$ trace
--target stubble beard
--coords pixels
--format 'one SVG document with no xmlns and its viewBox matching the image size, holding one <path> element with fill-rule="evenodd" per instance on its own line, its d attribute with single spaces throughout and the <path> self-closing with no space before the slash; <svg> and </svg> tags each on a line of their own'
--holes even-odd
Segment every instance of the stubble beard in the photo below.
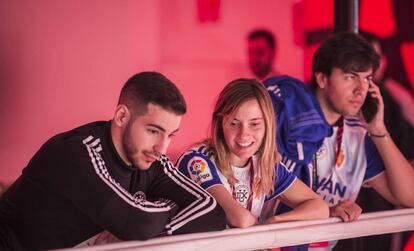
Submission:
<svg viewBox="0 0 414 251">
<path fill-rule="evenodd" d="M 125 152 L 126 157 L 128 161 L 134 165 L 135 167 L 139 167 L 138 163 L 133 157 L 133 156 L 138 154 L 138 150 L 134 147 L 131 141 L 131 122 L 128 122 L 127 127 L 126 125 L 125 131 L 122 138 L 122 146 Z"/>
</svg>

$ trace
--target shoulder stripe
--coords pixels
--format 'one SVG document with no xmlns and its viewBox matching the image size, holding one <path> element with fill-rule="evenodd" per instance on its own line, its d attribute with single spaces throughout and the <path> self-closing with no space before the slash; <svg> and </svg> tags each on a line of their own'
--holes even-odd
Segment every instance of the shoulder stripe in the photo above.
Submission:
<svg viewBox="0 0 414 251">
<path fill-rule="evenodd" d="M 353 126 L 359 126 L 365 128 L 365 126 L 361 120 L 357 117 L 351 117 L 345 116 L 344 119 L 345 124 L 352 127 Z"/>
<path fill-rule="evenodd" d="M 345 124 L 348 126 L 353 127 L 360 127 L 365 128 L 365 127 L 362 123 L 358 122 L 347 122 L 346 120 Z"/>
<path fill-rule="evenodd" d="M 280 85 L 275 84 L 277 85 L 268 86 L 267 88 L 268 92 L 272 93 L 273 94 L 279 98 L 282 98 L 281 90 L 279 86 Z"/>
<path fill-rule="evenodd" d="M 358 117 L 351 117 L 345 116 L 344 119 L 346 121 L 358 121 L 359 122 L 360 121 Z"/>
<path fill-rule="evenodd" d="M 121 198 L 127 203 L 131 206 L 147 212 L 163 212 L 171 210 L 175 205 L 172 201 L 166 200 L 155 202 L 151 202 L 143 200 L 139 200 L 134 197 L 127 191 L 117 182 L 112 178 L 108 172 L 105 162 L 97 150 L 102 149 L 99 138 L 94 140 L 93 136 L 90 136 L 83 140 L 83 143 L 86 147 L 90 157 L 92 165 L 96 173 L 101 180 L 106 184 Z"/>
<path fill-rule="evenodd" d="M 289 159 L 285 156 L 283 156 L 282 159 L 281 164 L 282 162 L 283 166 L 285 166 L 288 171 L 292 172 L 296 166 L 296 162 L 293 162 L 295 161 Z"/>
<path fill-rule="evenodd" d="M 192 148 L 194 149 L 188 151 L 183 155 L 187 155 L 189 153 L 194 153 L 192 152 L 200 153 L 206 156 L 209 156 L 210 157 L 213 153 L 212 149 L 208 147 L 204 144 L 203 144 L 196 148 Z"/>
<path fill-rule="evenodd" d="M 276 93 L 280 92 L 280 89 L 278 85 L 276 84 L 274 85 L 268 86 L 267 89 L 269 91 Z"/>
<path fill-rule="evenodd" d="M 316 109 L 313 109 L 308 111 L 300 113 L 297 115 L 289 119 L 289 121 L 293 123 L 297 123 L 301 121 L 312 119 L 321 119 L 321 115 L 319 113 Z"/>
<path fill-rule="evenodd" d="M 206 147 L 203 145 L 200 146 L 200 147 L 196 149 L 196 152 L 204 153 L 202 152 L 204 151 Z"/>
<path fill-rule="evenodd" d="M 187 191 L 196 197 L 196 200 L 191 204 L 185 208 L 180 211 L 171 221 L 166 227 L 168 235 L 173 233 L 173 232 L 189 222 L 213 210 L 217 205 L 217 203 L 214 198 L 210 196 L 207 192 L 183 174 L 176 169 L 164 154 L 160 159 L 161 165 L 162 163 L 164 173 L 180 186 Z"/>
<path fill-rule="evenodd" d="M 325 122 L 319 113 L 316 109 L 312 109 L 312 110 L 298 114 L 298 115 L 289 119 L 289 123 L 291 124 L 292 129 L 294 129 L 300 127 L 318 124 L 325 124 Z"/>
</svg>

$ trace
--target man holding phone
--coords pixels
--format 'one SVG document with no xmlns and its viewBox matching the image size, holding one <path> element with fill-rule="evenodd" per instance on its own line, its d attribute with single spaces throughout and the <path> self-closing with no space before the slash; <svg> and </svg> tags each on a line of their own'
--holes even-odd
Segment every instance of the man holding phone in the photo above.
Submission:
<svg viewBox="0 0 414 251">
<path fill-rule="evenodd" d="M 297 80 L 287 76 L 268 79 L 265 83 L 271 95 L 277 116 L 277 138 L 279 150 L 283 156 L 283 161 L 293 173 L 317 192 L 330 205 L 330 216 L 339 217 L 345 222 L 356 220 L 362 212 L 361 208 L 354 202 L 362 185 L 372 187 L 382 196 L 392 203 L 407 207 L 414 207 L 414 170 L 398 149 L 391 138 L 384 124 L 384 106 L 382 97 L 378 87 L 372 80 L 379 63 L 379 57 L 370 44 L 357 34 L 349 32 L 342 32 L 325 41 L 313 55 L 312 83 L 310 89 Z M 309 249 L 331 250 L 336 243 L 323 242 L 309 245 Z M 280 203 L 277 209 L 278 213 L 290 210 L 287 206 Z M 297 246 L 296 250 L 307 250 L 307 246 Z"/>
</svg>

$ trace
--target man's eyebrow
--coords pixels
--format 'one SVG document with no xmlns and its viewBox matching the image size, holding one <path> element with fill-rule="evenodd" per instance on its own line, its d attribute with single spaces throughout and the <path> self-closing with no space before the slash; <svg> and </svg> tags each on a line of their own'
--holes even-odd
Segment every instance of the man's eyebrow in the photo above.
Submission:
<svg viewBox="0 0 414 251">
<path fill-rule="evenodd" d="M 355 76 L 359 77 L 359 72 L 357 71 L 352 70 L 348 71 L 343 71 L 346 73 L 351 74 Z M 365 77 L 365 78 L 367 77 L 371 77 L 375 74 L 374 73 L 370 73 L 370 74 Z"/>
<path fill-rule="evenodd" d="M 156 124 L 148 124 L 145 126 L 149 126 L 154 127 L 160 130 L 161 131 L 165 132 L 166 130 L 162 127 Z"/>
<path fill-rule="evenodd" d="M 166 132 L 166 130 L 162 127 L 156 124 L 147 124 L 146 126 L 154 127 L 158 129 L 163 132 Z M 179 128 L 178 128 L 171 133 L 172 134 L 173 134 L 179 131 Z"/>
<path fill-rule="evenodd" d="M 353 75 L 358 76 L 358 72 L 354 70 L 344 70 L 343 72 L 346 74 L 352 74 Z"/>
<path fill-rule="evenodd" d="M 170 135 L 173 134 L 177 133 L 179 130 L 179 128 L 177 128 L 177 129 L 173 131 Z"/>
</svg>

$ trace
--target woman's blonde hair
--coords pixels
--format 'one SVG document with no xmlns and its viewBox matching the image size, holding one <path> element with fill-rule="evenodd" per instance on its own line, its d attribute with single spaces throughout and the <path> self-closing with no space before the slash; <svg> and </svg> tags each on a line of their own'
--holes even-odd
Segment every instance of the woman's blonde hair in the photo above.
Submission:
<svg viewBox="0 0 414 251">
<path fill-rule="evenodd" d="M 207 142 L 215 153 L 217 166 L 223 174 L 228 180 L 230 184 L 234 184 L 238 181 L 234 176 L 230 164 L 230 150 L 225 141 L 223 129 L 223 117 L 229 115 L 233 115 L 245 101 L 254 99 L 258 102 L 263 114 L 263 118 L 265 123 L 265 134 L 261 145 L 256 155 L 257 159 L 257 165 L 256 169 L 258 173 L 252 185 L 254 191 L 257 196 L 269 194 L 273 192 L 274 186 L 273 186 L 275 175 L 274 167 L 279 160 L 279 156 L 277 152 L 275 141 L 275 116 L 272 105 L 271 99 L 263 84 L 254 79 L 243 79 L 235 80 L 226 85 L 219 95 L 212 116 L 210 140 Z"/>
</svg>

